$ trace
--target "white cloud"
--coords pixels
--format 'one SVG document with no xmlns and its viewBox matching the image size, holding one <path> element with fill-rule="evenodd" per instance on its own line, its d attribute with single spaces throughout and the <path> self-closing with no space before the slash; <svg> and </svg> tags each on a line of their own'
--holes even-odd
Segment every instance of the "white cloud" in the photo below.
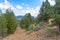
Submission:
<svg viewBox="0 0 60 40">
<path fill-rule="evenodd" d="M 17 6 L 18 9 L 14 11 L 16 16 L 21 15 L 25 15 L 27 13 L 31 13 L 32 16 L 36 16 L 40 13 L 39 12 L 41 6 L 38 5 L 36 8 L 31 8 L 29 5 L 22 3 L 23 6 L 26 6 L 25 10 L 22 6 L 18 5 L 20 6 Z M 50 4 L 51 5 L 55 5 L 55 1 L 48 0 Z M 22 10 L 17 10 L 20 8 Z M 47 0 L 43 0 L 45 1 Z"/>
<path fill-rule="evenodd" d="M 5 2 L 1 3 L 0 4 L 0 9 L 6 9 L 11 8 L 12 10 L 16 9 L 6 0 L 3 1 Z"/>
<path fill-rule="evenodd" d="M 18 9 L 22 9 L 23 7 L 19 5 L 17 5 L 16 8 Z"/>
<path fill-rule="evenodd" d="M 14 12 L 16 16 L 21 15 L 25 15 L 27 13 L 31 13 L 32 16 L 38 16 L 36 15 L 40 13 L 39 12 L 40 6 L 35 7 L 37 8 L 32 8 L 27 4 L 24 3 L 22 4 L 23 6 L 20 5 L 16 5 L 16 7 L 14 7 L 14 6 L 10 4 L 11 3 L 7 1 L 9 0 L 5 0 L 4 2 L 0 3 L 0 9 L 8 9 L 10 7 Z M 24 10 L 23 8 L 24 5 L 26 8 Z"/>
<path fill-rule="evenodd" d="M 43 1 L 45 2 L 46 0 Z"/>
<path fill-rule="evenodd" d="M 37 16 L 38 13 L 39 15 L 40 6 L 35 7 L 37 8 L 26 7 L 26 9 L 20 10 L 16 10 L 14 11 L 16 16 L 19 15 L 25 15 L 27 13 L 31 13 L 32 16 Z"/>
<path fill-rule="evenodd" d="M 17 9 L 11 5 L 12 6 L 10 6 L 12 10 Z"/>
<path fill-rule="evenodd" d="M 30 5 L 27 5 L 29 4 L 23 3 L 20 5 L 26 6 L 26 7 Z"/>
<path fill-rule="evenodd" d="M 9 0 L 5 0 L 3 3 L 0 3 L 0 9 L 6 9 L 10 7 L 14 12 L 16 16 L 21 15 L 25 15 L 27 13 L 31 13 L 32 16 L 38 16 L 36 15 L 40 13 L 39 12 L 40 6 L 35 7 L 37 8 L 32 8 L 27 4 L 23 4 L 25 3 L 21 4 L 24 6 L 18 5 L 17 4 L 15 8 L 14 6 L 10 4 L 11 3 L 7 1 Z M 22 7 L 25 6 L 25 9 Z"/>
<path fill-rule="evenodd" d="M 0 8 L 3 8 L 3 6 L 0 2 Z"/>
<path fill-rule="evenodd" d="M 51 6 L 52 4 L 52 6 L 55 5 L 55 0 L 48 0 Z"/>
<path fill-rule="evenodd" d="M 31 13 L 31 15 L 35 13 L 36 13 L 35 9 L 33 9 L 29 8 L 31 9 L 27 9 L 26 8 L 25 13 Z"/>
<path fill-rule="evenodd" d="M 50 4 L 51 6 L 52 4 L 52 6 L 56 4 L 55 1 L 56 0 L 48 0 Z M 43 1 L 45 2 L 46 0 Z"/>
<path fill-rule="evenodd" d="M 6 2 L 4 3 L 8 3 L 8 1 L 7 0 L 3 0 Z"/>
</svg>

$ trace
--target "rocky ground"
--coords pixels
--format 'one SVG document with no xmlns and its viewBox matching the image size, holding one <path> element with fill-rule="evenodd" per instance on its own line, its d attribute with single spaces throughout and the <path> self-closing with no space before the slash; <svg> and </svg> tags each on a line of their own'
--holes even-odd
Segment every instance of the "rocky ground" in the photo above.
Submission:
<svg viewBox="0 0 60 40">
<path fill-rule="evenodd" d="M 12 34 L 2 39 L 5 40 L 60 40 L 60 36 L 56 37 L 51 38 L 53 37 L 46 37 L 42 34 L 41 30 L 29 33 L 25 31 L 27 30 L 25 30 L 19 27 L 18 26 L 14 34 Z"/>
</svg>

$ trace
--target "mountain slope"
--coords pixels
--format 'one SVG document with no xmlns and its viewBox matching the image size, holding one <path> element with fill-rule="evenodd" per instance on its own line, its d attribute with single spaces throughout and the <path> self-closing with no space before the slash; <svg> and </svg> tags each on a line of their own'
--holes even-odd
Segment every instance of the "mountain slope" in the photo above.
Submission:
<svg viewBox="0 0 60 40">
<path fill-rule="evenodd" d="M 25 34 L 27 33 L 27 31 L 19 27 L 18 26 L 14 34 L 12 34 L 2 39 L 5 40 L 60 40 L 60 36 L 55 37 L 53 38 L 49 37 L 45 37 L 41 32 L 41 30 L 33 32 L 29 34 Z"/>
</svg>

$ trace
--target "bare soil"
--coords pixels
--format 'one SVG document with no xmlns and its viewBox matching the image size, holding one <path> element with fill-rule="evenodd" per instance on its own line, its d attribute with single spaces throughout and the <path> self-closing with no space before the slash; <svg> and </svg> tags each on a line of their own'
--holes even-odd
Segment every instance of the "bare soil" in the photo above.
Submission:
<svg viewBox="0 0 60 40">
<path fill-rule="evenodd" d="M 2 39 L 5 40 L 60 40 L 60 36 L 56 37 L 52 37 L 54 38 L 50 37 L 46 37 L 42 34 L 41 30 L 33 32 L 29 34 L 26 33 L 29 33 L 25 30 L 19 27 L 17 27 L 16 32 L 15 30 L 14 34 L 12 34 Z"/>
</svg>

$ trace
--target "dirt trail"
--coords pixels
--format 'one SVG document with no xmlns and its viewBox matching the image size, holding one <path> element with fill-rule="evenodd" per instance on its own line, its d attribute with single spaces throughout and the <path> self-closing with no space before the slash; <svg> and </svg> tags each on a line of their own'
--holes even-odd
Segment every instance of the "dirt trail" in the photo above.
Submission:
<svg viewBox="0 0 60 40">
<path fill-rule="evenodd" d="M 35 32 L 31 32 L 33 33 L 27 35 L 26 32 L 26 30 L 22 29 L 19 27 L 18 26 L 15 32 L 15 33 L 10 35 L 5 38 L 2 39 L 5 40 L 60 40 L 59 38 L 60 38 L 60 37 L 58 37 L 52 38 L 54 39 L 50 38 L 47 38 L 42 35 L 40 31 L 40 30 Z"/>
<path fill-rule="evenodd" d="M 38 40 L 38 36 L 36 35 L 38 35 L 37 32 L 33 32 L 30 34 L 25 34 L 27 33 L 26 30 L 22 29 L 19 27 L 18 26 L 15 32 L 15 33 L 10 35 L 5 38 L 2 39 L 5 40 Z M 40 36 L 41 36 L 41 35 L 40 34 Z M 40 40 L 40 39 L 39 38 L 39 40 Z"/>
<path fill-rule="evenodd" d="M 25 34 L 25 30 L 24 30 L 19 27 L 18 26 L 14 34 L 12 34 L 3 39 L 4 40 L 25 40 L 26 39 Z"/>
</svg>

